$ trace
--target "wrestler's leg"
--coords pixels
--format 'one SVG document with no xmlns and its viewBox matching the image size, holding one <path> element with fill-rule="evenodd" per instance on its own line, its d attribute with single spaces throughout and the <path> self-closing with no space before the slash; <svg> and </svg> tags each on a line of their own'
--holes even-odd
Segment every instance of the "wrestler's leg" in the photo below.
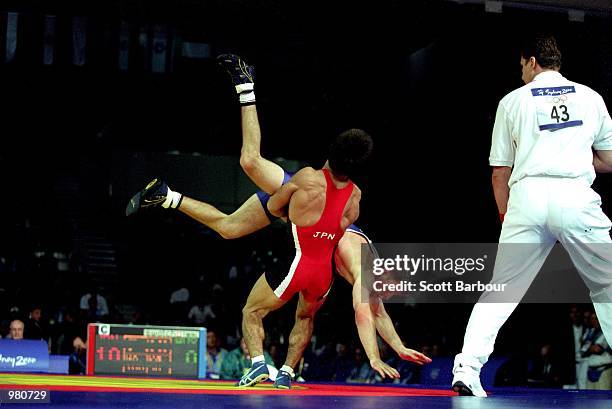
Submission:
<svg viewBox="0 0 612 409">
<path fill-rule="evenodd" d="M 246 304 L 243 309 L 243 317 L 242 324 L 243 336 L 251 357 L 255 357 L 263 354 L 263 341 L 265 337 L 262 320 L 268 313 L 277 309 L 284 305 L 286 302 L 275 295 L 272 289 L 267 282 L 263 273 L 253 287 L 248 297 Z"/>
<path fill-rule="evenodd" d="M 285 365 L 289 367 L 294 368 L 301 358 L 304 351 L 311 339 L 314 322 L 314 317 L 316 313 L 324 303 L 325 297 L 319 300 L 309 301 L 305 299 L 302 293 L 300 293 L 295 318 L 295 323 L 289 337 L 289 345 Z"/>
<path fill-rule="evenodd" d="M 243 142 L 241 152 L 240 163 L 242 168 L 252 181 L 261 189 L 269 194 L 273 194 L 282 185 L 285 175 L 285 171 L 280 166 L 261 156 L 260 148 L 261 144 L 261 133 L 255 104 L 241 107 Z"/>
<path fill-rule="evenodd" d="M 236 211 L 229 215 L 222 212 L 213 206 L 209 204 L 184 196 L 182 201 L 178 209 L 186 215 L 218 232 L 224 239 L 232 239 L 242 237 L 263 228 L 271 223 L 264 211 L 261 203 L 256 194 L 254 194 L 247 199 Z"/>
</svg>

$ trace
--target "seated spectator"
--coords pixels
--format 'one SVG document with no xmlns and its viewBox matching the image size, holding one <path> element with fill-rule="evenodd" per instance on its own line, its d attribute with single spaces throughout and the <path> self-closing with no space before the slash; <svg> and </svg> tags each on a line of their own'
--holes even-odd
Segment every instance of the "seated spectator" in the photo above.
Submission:
<svg viewBox="0 0 612 409">
<path fill-rule="evenodd" d="M 49 341 L 48 327 L 43 319 L 42 308 L 39 306 L 34 306 L 31 310 L 29 317 L 25 324 L 24 334 L 24 338 L 28 339 Z"/>
<path fill-rule="evenodd" d="M 9 334 L 7 338 L 9 339 L 18 340 L 24 339 L 24 325 L 23 321 L 16 319 L 12 321 L 11 322 L 9 328 Z"/>
<path fill-rule="evenodd" d="M 583 352 L 587 349 L 583 349 L 593 330 L 590 325 L 591 310 L 587 309 L 580 313 L 578 318 L 576 318 L 577 324 L 580 328 L 580 334 L 575 334 L 574 343 L 574 348 L 576 367 L 576 389 L 580 389 L 582 390 L 587 389 L 588 377 L 588 357 L 583 356 Z"/>
<path fill-rule="evenodd" d="M 321 362 L 311 348 L 306 348 L 295 370 L 295 382 L 302 382 L 319 380 L 320 366 Z M 284 362 L 284 356 L 280 356 L 280 347 L 274 343 L 269 346 L 269 351 L 275 362 L 276 367 L 280 367 Z M 273 351 L 278 355 L 278 358 L 274 358 Z M 329 377 L 320 380 L 329 381 Z"/>
<path fill-rule="evenodd" d="M 69 374 L 85 374 L 86 352 L 86 343 L 85 343 L 87 331 L 86 323 L 80 322 L 78 314 L 72 310 L 67 310 L 60 328 L 61 333 L 58 338 L 59 349 L 58 350 L 59 354 L 70 356 L 69 365 Z"/>
<path fill-rule="evenodd" d="M 76 337 L 73 341 L 73 351 L 70 355 L 69 366 L 69 374 L 77 374 L 84 375 L 86 372 L 86 355 L 87 346 L 85 341 L 81 337 Z"/>
<path fill-rule="evenodd" d="M 442 356 L 440 349 L 441 349 L 440 344 L 436 343 L 433 343 L 431 347 L 431 355 L 427 355 L 430 356 L 432 358 L 437 358 L 441 356 Z"/>
<path fill-rule="evenodd" d="M 248 352 L 245 341 L 241 338 L 239 347 L 229 352 L 223 360 L 221 366 L 220 375 L 221 379 L 229 379 L 238 380 L 249 370 L 252 364 L 251 362 L 251 358 Z M 267 351 L 264 351 L 264 356 L 265 360 L 268 365 L 274 365 L 273 361 Z"/>
<path fill-rule="evenodd" d="M 351 370 L 346 382 L 351 383 L 366 383 L 370 380 L 371 374 L 372 369 L 362 348 L 359 346 L 354 349 L 353 362 Z"/>
<path fill-rule="evenodd" d="M 74 351 L 74 342 L 78 337 L 81 341 L 77 343 L 80 345 L 86 337 L 87 331 L 87 324 L 80 322 L 78 314 L 73 310 L 70 309 L 65 312 L 63 320 L 59 328 L 58 345 L 58 353 L 62 355 L 71 355 Z"/>
<path fill-rule="evenodd" d="M 217 335 L 217 332 L 213 329 L 208 329 L 207 334 L 207 377 L 213 379 L 219 379 L 220 377 L 221 367 L 224 360 L 228 353 L 226 349 L 220 347 L 221 343 L 220 339 Z"/>
<path fill-rule="evenodd" d="M 529 365 L 527 382 L 529 386 L 550 387 L 557 387 L 561 386 L 561 382 L 558 365 L 553 356 L 551 343 L 546 343 L 541 347 L 538 355 L 530 361 Z"/>
<path fill-rule="evenodd" d="M 587 378 L 588 376 L 587 389 L 612 390 L 612 351 L 603 334 L 596 314 L 592 313 L 590 317 L 590 324 L 591 328 L 586 338 L 582 349 L 583 355 L 587 360 L 588 366 Z"/>
<path fill-rule="evenodd" d="M 333 360 L 331 366 L 331 373 L 330 380 L 334 382 L 345 382 L 350 375 L 353 368 L 353 362 L 349 355 L 349 348 L 347 344 L 339 341 L 336 345 L 336 356 Z"/>
<path fill-rule="evenodd" d="M 399 383 L 395 380 L 392 382 L 403 384 L 416 384 L 420 383 L 421 366 L 418 365 L 410 361 L 400 360 L 396 369 L 397 369 L 400 374 Z"/>
</svg>

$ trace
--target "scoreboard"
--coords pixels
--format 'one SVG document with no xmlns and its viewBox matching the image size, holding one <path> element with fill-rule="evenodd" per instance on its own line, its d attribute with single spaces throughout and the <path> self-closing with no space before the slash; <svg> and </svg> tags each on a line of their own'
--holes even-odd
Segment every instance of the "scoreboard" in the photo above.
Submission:
<svg viewBox="0 0 612 409">
<path fill-rule="evenodd" d="M 206 328 L 126 325 L 93 323 L 88 325 L 87 375 L 96 375 L 147 376 L 173 378 L 194 378 L 201 379 L 206 376 Z"/>
</svg>

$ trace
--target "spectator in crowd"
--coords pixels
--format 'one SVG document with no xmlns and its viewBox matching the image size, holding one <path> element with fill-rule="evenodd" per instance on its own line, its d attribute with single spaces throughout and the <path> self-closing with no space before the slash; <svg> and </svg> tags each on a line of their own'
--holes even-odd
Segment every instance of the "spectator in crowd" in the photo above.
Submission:
<svg viewBox="0 0 612 409">
<path fill-rule="evenodd" d="M 430 357 L 432 358 L 436 358 L 441 356 L 441 347 L 439 343 L 433 343 L 431 346 L 431 353 Z"/>
<path fill-rule="evenodd" d="M 57 340 L 58 346 L 58 353 L 62 355 L 68 355 L 72 353 L 73 349 L 73 340 L 78 337 L 84 339 L 86 335 L 86 326 L 80 323 L 79 316 L 73 309 L 68 309 L 64 314 L 63 319 L 59 327 L 59 335 Z"/>
<path fill-rule="evenodd" d="M 559 365 L 554 357 L 552 345 L 550 343 L 546 343 L 541 347 L 539 352 L 536 357 L 529 362 L 527 384 L 530 386 L 551 388 L 552 387 L 560 387 L 562 384 L 559 371 Z"/>
<path fill-rule="evenodd" d="M 212 290 L 211 299 L 209 303 L 204 306 L 205 321 L 206 325 L 219 328 L 219 324 L 220 325 L 224 324 L 221 318 L 226 316 L 226 301 L 224 295 L 224 290 L 222 285 L 218 283 L 214 283 Z"/>
<path fill-rule="evenodd" d="M 612 389 L 612 351 L 603 334 L 596 313 L 590 315 L 590 328 L 582 348 L 582 354 L 587 360 L 588 366 L 587 379 L 587 389 L 593 389 L 608 390 Z"/>
<path fill-rule="evenodd" d="M 147 325 L 148 323 L 148 316 L 143 312 L 142 308 L 138 307 L 136 307 L 131 315 L 130 320 L 129 318 L 128 324 L 133 325 Z M 116 318 L 113 322 L 117 322 Z"/>
<path fill-rule="evenodd" d="M 214 379 L 219 379 L 223 362 L 229 351 L 221 347 L 221 342 L 216 330 L 212 329 L 208 329 L 207 334 L 207 377 Z"/>
<path fill-rule="evenodd" d="M 90 321 L 97 321 L 109 315 L 109 311 L 107 302 L 106 298 L 99 294 L 96 288 L 92 287 L 89 292 L 83 295 L 80 300 L 80 306 L 82 313 L 83 311 Z"/>
<path fill-rule="evenodd" d="M 169 307 L 168 311 L 170 324 L 171 323 L 179 325 L 184 324 L 189 313 L 189 303 L 191 296 L 190 292 L 187 287 L 187 286 L 182 283 L 171 293 L 169 301 Z"/>
<path fill-rule="evenodd" d="M 354 349 L 353 354 L 353 364 L 346 382 L 351 383 L 365 383 L 369 382 L 371 375 L 372 370 L 361 346 L 359 346 Z"/>
<path fill-rule="evenodd" d="M 30 312 L 29 317 L 25 324 L 24 335 L 24 339 L 43 340 L 47 342 L 49 341 L 49 336 L 48 329 L 46 324 L 43 320 L 43 315 L 41 307 L 37 305 L 32 308 Z"/>
<path fill-rule="evenodd" d="M 9 309 L 9 317 L 10 321 L 17 319 L 21 320 L 22 315 L 20 307 L 17 305 L 12 305 Z"/>
<path fill-rule="evenodd" d="M 11 322 L 9 328 L 9 334 L 7 338 L 15 340 L 19 340 L 24 339 L 24 322 L 20 320 L 16 319 L 12 321 Z"/>
<path fill-rule="evenodd" d="M 87 347 L 86 343 L 83 338 L 77 337 L 73 339 L 72 347 L 73 345 L 73 351 L 70 355 L 69 364 L 69 374 L 80 374 L 82 375 L 86 373 L 86 357 Z"/>
<path fill-rule="evenodd" d="M 279 367 L 282 366 L 284 360 L 282 359 L 278 344 L 274 342 L 269 345 L 268 350 L 270 355 L 273 360 L 274 364 L 275 367 Z"/>
<path fill-rule="evenodd" d="M 187 317 L 190 323 L 196 325 L 204 325 L 208 316 L 210 312 L 205 306 L 205 302 L 204 298 L 201 294 L 197 299 L 196 303 L 190 309 Z"/>
<path fill-rule="evenodd" d="M 59 330 L 60 334 L 57 341 L 59 346 L 57 351 L 61 355 L 66 355 L 70 356 L 69 365 L 69 374 L 81 374 L 85 373 L 86 351 L 86 344 L 87 326 L 86 322 L 81 322 L 78 313 L 72 309 L 68 309 L 65 313 Z"/>
<path fill-rule="evenodd" d="M 212 291 L 210 295 L 210 302 L 204 306 L 204 315 L 205 319 L 204 326 L 216 328 L 222 333 L 227 334 L 233 334 L 236 330 L 236 326 L 240 327 L 241 310 L 235 310 L 233 311 L 238 317 L 237 321 L 229 320 L 226 318 L 229 316 L 233 316 L 231 306 L 227 301 L 224 288 L 220 283 L 215 283 L 212 287 Z M 236 305 L 240 304 L 232 303 Z"/>
<path fill-rule="evenodd" d="M 248 352 L 245 341 L 241 338 L 239 347 L 229 352 L 223 360 L 221 366 L 220 375 L 221 379 L 236 380 L 240 379 L 251 367 L 251 358 Z M 264 351 L 264 356 L 265 362 L 269 365 L 274 365 L 273 361 L 267 351 Z"/>
<path fill-rule="evenodd" d="M 400 378 L 398 383 L 403 384 L 417 384 L 420 382 L 421 366 L 418 365 L 410 361 L 402 360 L 398 364 L 397 369 L 400 374 Z"/>
<path fill-rule="evenodd" d="M 352 360 L 349 355 L 350 351 L 347 343 L 342 342 L 338 342 L 336 346 L 336 356 L 333 360 L 331 367 L 331 375 L 330 379 L 335 382 L 345 382 L 350 375 L 353 368 L 353 364 Z M 324 376 L 326 374 L 321 374 Z"/>
<path fill-rule="evenodd" d="M 303 382 L 317 380 L 322 380 L 317 377 L 317 372 L 319 363 L 315 354 L 311 348 L 306 348 L 302 357 L 298 363 L 295 372 L 295 380 L 298 382 Z M 276 367 L 282 366 L 285 357 L 281 355 L 279 345 L 276 343 L 272 343 L 269 348 L 270 355 L 273 357 Z M 274 349 L 276 356 L 276 359 L 272 353 Z M 323 380 L 329 380 L 328 378 Z"/>
<path fill-rule="evenodd" d="M 571 361 L 571 369 L 567 380 L 572 388 L 582 389 L 586 389 L 587 373 L 588 365 L 585 358 L 582 357 L 581 349 L 584 336 L 587 328 L 582 311 L 575 305 L 571 305 L 569 312 L 569 320 L 571 330 L 567 331 L 567 336 L 563 338 L 568 340 L 560 347 L 568 349 L 567 354 L 562 355 L 567 361 Z"/>
</svg>

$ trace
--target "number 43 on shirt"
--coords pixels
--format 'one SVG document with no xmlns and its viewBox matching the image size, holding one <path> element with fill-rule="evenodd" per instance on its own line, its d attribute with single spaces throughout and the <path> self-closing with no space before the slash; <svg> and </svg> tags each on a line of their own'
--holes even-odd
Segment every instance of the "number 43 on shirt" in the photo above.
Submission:
<svg viewBox="0 0 612 409">
<path fill-rule="evenodd" d="M 574 86 L 563 86 L 561 87 L 535 88 L 531 90 L 536 103 L 537 108 L 538 124 L 540 131 L 548 131 L 552 132 L 569 127 L 581 126 L 584 122 L 579 118 L 575 117 L 580 111 L 576 105 L 575 100 L 576 92 Z"/>
</svg>

